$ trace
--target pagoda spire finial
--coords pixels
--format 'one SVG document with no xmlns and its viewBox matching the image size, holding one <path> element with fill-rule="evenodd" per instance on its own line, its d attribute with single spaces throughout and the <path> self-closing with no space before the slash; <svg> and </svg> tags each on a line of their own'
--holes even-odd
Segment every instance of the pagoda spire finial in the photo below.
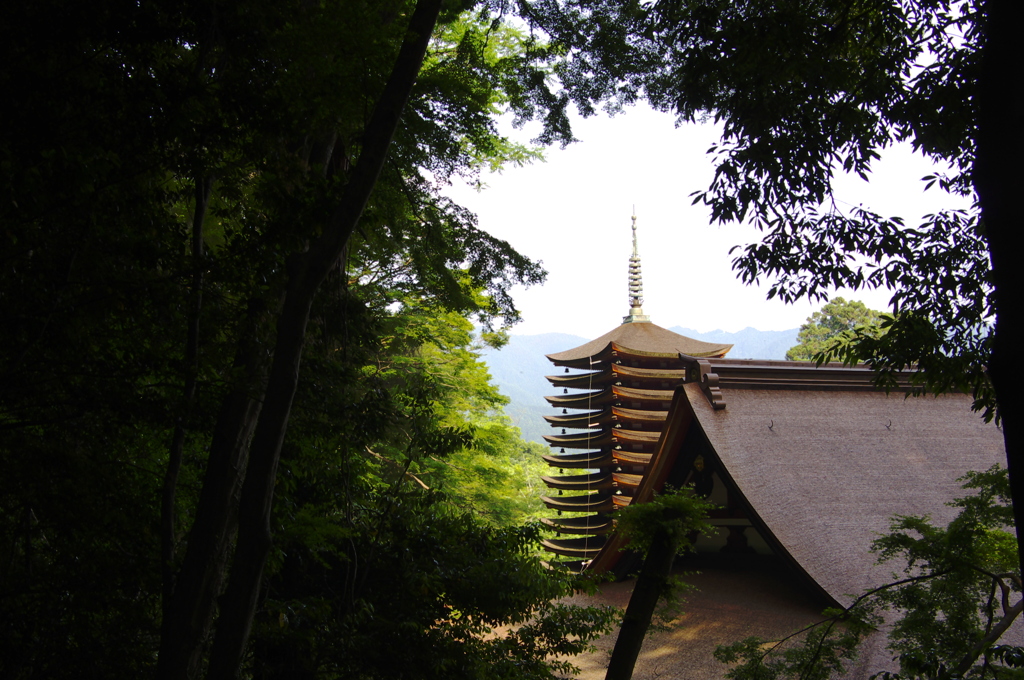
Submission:
<svg viewBox="0 0 1024 680">
<path fill-rule="evenodd" d="M 650 317 L 644 314 L 642 309 L 643 297 L 641 264 L 637 242 L 637 218 L 634 213 L 632 217 L 633 247 L 629 263 L 629 294 L 630 312 L 628 316 L 623 317 L 623 323 L 650 322 Z"/>
</svg>

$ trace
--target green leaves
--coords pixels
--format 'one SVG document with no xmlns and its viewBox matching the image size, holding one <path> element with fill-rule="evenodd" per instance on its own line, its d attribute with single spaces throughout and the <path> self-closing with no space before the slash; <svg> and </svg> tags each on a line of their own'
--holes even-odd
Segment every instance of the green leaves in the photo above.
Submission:
<svg viewBox="0 0 1024 680">
<path fill-rule="evenodd" d="M 990 357 L 989 326 L 994 314 L 988 247 L 981 233 L 977 210 L 943 212 L 924 217 L 920 225 L 909 227 L 898 217 L 885 218 L 866 207 L 842 209 L 833 198 L 833 180 L 840 170 L 869 178 L 872 163 L 892 141 L 910 139 L 918 150 L 953 167 L 951 176 L 928 180 L 946 192 L 970 196 L 974 129 L 972 101 L 980 42 L 978 9 L 973 2 L 901 3 L 879 0 L 809 4 L 766 0 L 739 4 L 664 2 L 656 4 L 651 17 L 669 43 L 664 76 L 649 81 L 653 100 L 691 120 L 705 112 L 724 122 L 724 140 L 714 150 L 717 166 L 714 182 L 696 198 L 710 207 L 713 221 L 749 221 L 765 233 L 760 242 L 738 250 L 733 266 L 745 282 L 771 281 L 769 297 L 822 299 L 831 287 L 892 288 L 892 322 L 885 338 L 856 342 L 858 357 L 884 372 L 916 367 L 926 390 L 966 389 L 974 393 L 977 408 L 992 418 L 996 407 L 985 369 Z"/>
<path fill-rule="evenodd" d="M 977 409 L 995 417 L 995 399 L 985 368 L 992 365 L 990 333 L 995 307 L 989 250 L 977 208 L 931 214 L 914 224 L 915 215 L 883 216 L 869 206 L 845 208 L 834 194 L 836 176 L 848 172 L 867 180 L 881 152 L 896 141 L 910 141 L 917 150 L 950 170 L 925 178 L 936 189 L 960 196 L 973 196 L 978 81 L 985 8 L 976 0 L 901 2 L 894 0 L 829 0 L 811 3 L 794 0 L 662 0 L 653 3 L 573 2 L 534 2 L 528 16 L 573 54 L 573 81 L 586 106 L 603 98 L 627 102 L 641 96 L 684 121 L 714 119 L 722 124 L 722 139 L 709 150 L 717 169 L 710 186 L 693 197 L 708 207 L 713 222 L 747 222 L 763 232 L 758 242 L 734 249 L 733 267 L 744 283 L 769 283 L 769 298 L 824 300 L 833 288 L 892 288 L 892 329 L 878 342 L 860 342 L 857 357 L 885 373 L 917 366 L 924 390 L 964 389 L 974 393 Z"/>
<path fill-rule="evenodd" d="M 786 644 L 793 642 L 790 637 L 775 643 L 752 637 L 735 644 L 716 648 L 715 658 L 721 662 L 735 665 L 726 673 L 726 677 L 736 680 L 773 680 L 785 678 L 798 678 L 802 680 L 826 680 L 845 671 L 847 663 L 855 659 L 857 646 L 865 636 L 872 633 L 881 619 L 864 608 L 853 607 L 847 610 L 825 610 L 828 620 L 808 630 L 799 631 L 792 637 L 803 636 L 798 644 Z"/>
<path fill-rule="evenodd" d="M 717 506 L 696 494 L 691 487 L 684 487 L 679 489 L 667 489 L 647 503 L 631 504 L 616 514 L 616 529 L 619 535 L 627 539 L 629 549 L 645 553 L 659 536 L 667 536 L 678 552 L 684 552 L 690 548 L 690 537 L 694 532 L 709 533 L 714 530 L 708 519 L 708 512 Z"/>
<path fill-rule="evenodd" d="M 552 601 L 571 592 L 571 581 L 545 570 L 532 552 L 536 529 L 486 527 L 466 513 L 454 511 L 441 494 L 410 489 L 363 493 L 360 504 L 344 513 L 327 513 L 321 521 L 350 529 L 320 534 L 329 540 L 316 545 L 288 530 L 280 533 L 284 555 L 270 582 L 270 601 L 260 615 L 256 638 L 256 668 L 262 672 L 284 674 L 305 670 L 329 677 L 404 678 L 433 678 L 440 673 L 453 678 L 554 678 L 556 672 L 573 669 L 568 657 L 588 649 L 589 641 L 608 630 L 612 614 L 604 609 L 573 607 Z M 548 661 L 554 654 L 562 658 L 555 663 Z"/>
<path fill-rule="evenodd" d="M 814 313 L 800 329 L 798 336 L 799 344 L 787 351 L 786 358 L 790 360 L 816 361 L 822 355 L 839 353 L 834 346 L 848 344 L 854 337 L 863 336 L 874 337 L 878 335 L 883 318 L 881 313 L 867 308 L 862 302 L 854 301 L 848 302 L 839 296 L 826 304 L 821 310 Z"/>
</svg>

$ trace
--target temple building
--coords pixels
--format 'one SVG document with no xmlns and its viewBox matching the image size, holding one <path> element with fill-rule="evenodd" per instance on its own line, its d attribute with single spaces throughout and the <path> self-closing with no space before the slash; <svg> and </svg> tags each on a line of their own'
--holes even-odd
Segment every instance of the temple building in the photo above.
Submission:
<svg viewBox="0 0 1024 680">
<path fill-rule="evenodd" d="M 604 548 L 611 525 L 610 512 L 630 502 L 644 476 L 663 430 L 675 387 L 685 379 L 686 369 L 682 356 L 723 358 L 733 346 L 709 343 L 689 338 L 655 325 L 643 311 L 642 269 L 637 244 L 636 220 L 633 216 L 633 251 L 629 261 L 629 313 L 617 328 L 577 348 L 547 356 L 550 361 L 565 373 L 546 377 L 562 393 L 546 398 L 560 413 L 545 419 L 562 433 L 544 437 L 557 452 L 544 458 L 559 474 L 542 478 L 546 485 L 558 494 L 543 497 L 542 501 L 559 515 L 543 522 L 559 536 L 542 542 L 546 549 L 567 559 L 569 568 L 580 569 Z"/>
<path fill-rule="evenodd" d="M 646 502 L 667 484 L 690 484 L 720 505 L 711 518 L 719 533 L 697 542 L 697 554 L 682 559 L 683 568 L 702 570 L 702 605 L 688 611 L 674 640 L 649 653 L 650 673 L 662 678 L 721 678 L 725 668 L 710 657 L 715 644 L 734 642 L 750 635 L 781 637 L 812 621 L 825 606 L 848 605 L 859 593 L 890 581 L 894 565 L 879 566 L 869 547 L 895 515 L 927 515 L 941 526 L 957 512 L 945 503 L 964 494 L 958 479 L 968 472 L 1006 463 L 1002 432 L 971 410 L 972 398 L 966 394 L 908 397 L 912 376 L 902 376 L 891 391 L 878 390 L 867 367 L 800 362 L 727 359 L 730 346 L 705 343 L 659 328 L 644 314 L 634 218 L 634 251 L 629 264 L 630 313 L 615 330 L 579 347 L 547 357 L 566 372 L 548 378 L 560 394 L 546 398 L 557 412 L 545 418 L 559 432 L 546 438 L 556 452 L 544 458 L 560 473 L 543 478 L 552 491 L 542 501 L 557 514 L 544 522 L 556 533 L 542 545 L 570 568 L 629 574 L 631 557 L 614 533 L 614 511 L 628 504 Z M 893 665 L 882 636 L 877 635 L 845 678 L 863 678 Z M 743 592 L 743 608 L 725 605 Z M 780 614 L 794 601 L 797 613 Z"/>
</svg>

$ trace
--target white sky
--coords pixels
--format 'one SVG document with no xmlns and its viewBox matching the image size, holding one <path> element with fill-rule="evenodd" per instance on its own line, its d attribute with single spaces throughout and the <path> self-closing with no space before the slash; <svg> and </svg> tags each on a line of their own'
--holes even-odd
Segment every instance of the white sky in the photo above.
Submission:
<svg viewBox="0 0 1024 680">
<path fill-rule="evenodd" d="M 757 240 L 757 231 L 740 225 L 710 226 L 707 207 L 691 204 L 690 193 L 707 187 L 714 171 L 705 151 L 718 139 L 713 125 L 674 126 L 673 117 L 639 106 L 612 118 L 602 115 L 575 122 L 576 145 L 546 150 L 546 161 L 484 177 L 487 188 L 480 192 L 465 186 L 453 186 L 447 194 L 478 214 L 481 228 L 509 242 L 523 254 L 542 261 L 548 272 L 547 284 L 515 291 L 515 300 L 525 319 L 512 330 L 516 335 L 561 332 L 593 338 L 614 328 L 628 312 L 627 271 L 631 247 L 631 215 L 635 204 L 643 269 L 645 312 L 661 327 L 679 325 L 703 332 L 715 330 L 737 331 L 749 326 L 762 330 L 783 330 L 799 326 L 821 303 L 786 304 L 765 298 L 769 285 L 743 286 L 731 268 L 730 248 Z M 924 193 L 920 178 L 932 171 L 927 161 L 902 147 L 887 151 L 867 184 L 858 178 L 844 179 L 837 197 L 846 203 L 867 205 L 885 215 L 900 215 L 913 225 L 919 217 L 943 207 L 965 207 L 936 189 Z M 888 309 L 887 291 L 840 291 L 835 294 L 864 301 L 870 308 Z M 527 141 L 531 133 L 516 131 L 516 136 Z"/>
</svg>

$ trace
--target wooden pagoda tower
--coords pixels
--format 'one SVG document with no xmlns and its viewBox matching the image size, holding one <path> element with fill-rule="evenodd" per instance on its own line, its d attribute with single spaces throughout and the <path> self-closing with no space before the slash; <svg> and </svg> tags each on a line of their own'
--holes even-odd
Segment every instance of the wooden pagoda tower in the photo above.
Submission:
<svg viewBox="0 0 1024 680">
<path fill-rule="evenodd" d="M 542 542 L 545 548 L 564 559 L 563 564 L 579 571 L 602 550 L 612 529 L 611 512 L 628 504 L 643 478 L 662 433 L 675 387 L 682 383 L 687 372 L 680 355 L 707 358 L 723 358 L 733 345 L 702 342 L 659 327 L 644 314 L 641 263 L 637 245 L 636 216 L 632 217 L 633 245 L 628 278 L 630 311 L 617 328 L 586 344 L 547 357 L 565 373 L 546 377 L 560 393 L 546 398 L 557 414 L 544 417 L 559 433 L 544 437 L 556 452 L 544 458 L 559 474 L 542 477 L 552 494 L 541 498 L 547 507 L 558 513 L 542 522 L 557 535 Z"/>
</svg>

